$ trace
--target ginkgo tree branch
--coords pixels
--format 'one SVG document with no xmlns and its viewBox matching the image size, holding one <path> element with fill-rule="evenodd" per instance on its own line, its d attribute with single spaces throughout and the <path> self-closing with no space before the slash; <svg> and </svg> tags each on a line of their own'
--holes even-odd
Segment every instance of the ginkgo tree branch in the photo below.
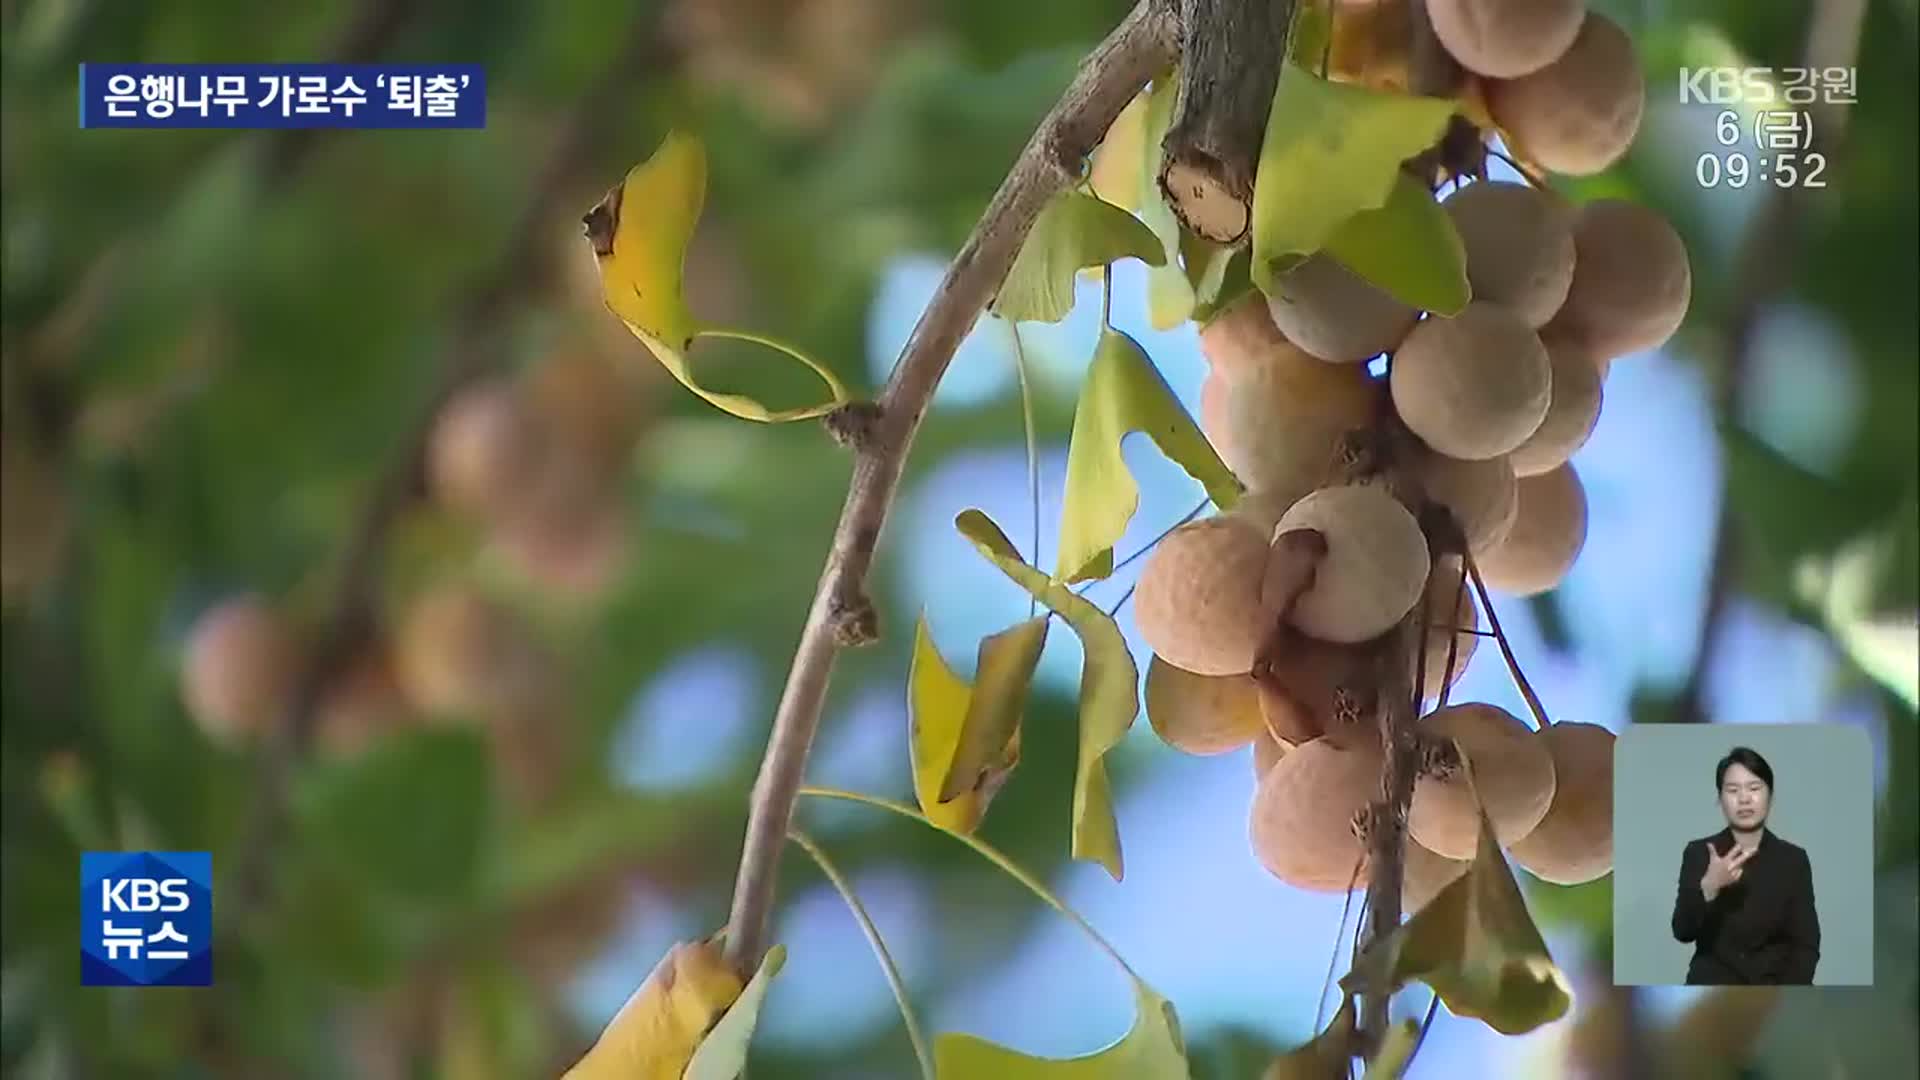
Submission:
<svg viewBox="0 0 1920 1080">
<path fill-rule="evenodd" d="M 1157 179 L 1169 207 L 1187 228 L 1213 242 L 1232 245 L 1245 237 L 1250 226 L 1255 172 L 1275 89 L 1286 52 L 1288 30 L 1297 0 L 1183 0 L 1178 88 Z"/>
<path fill-rule="evenodd" d="M 1035 219 L 1050 198 L 1080 180 L 1085 160 L 1138 90 L 1175 59 L 1178 15 L 1171 0 L 1142 0 L 1085 60 L 1061 98 L 1041 121 L 931 298 L 876 402 L 846 407 L 825 419 L 831 433 L 855 452 L 849 490 L 788 675 L 753 792 L 725 940 L 726 957 L 739 971 L 753 970 L 764 952 L 766 928 L 775 893 L 776 873 L 839 648 L 869 643 L 878 637 L 878 618 L 864 585 L 917 428 L 959 344 L 997 292 Z"/>
</svg>

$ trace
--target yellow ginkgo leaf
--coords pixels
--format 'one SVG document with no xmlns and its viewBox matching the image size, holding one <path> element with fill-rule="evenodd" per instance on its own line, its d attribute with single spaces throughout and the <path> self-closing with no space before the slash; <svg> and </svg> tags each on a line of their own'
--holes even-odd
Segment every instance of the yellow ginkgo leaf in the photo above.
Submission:
<svg viewBox="0 0 1920 1080">
<path fill-rule="evenodd" d="M 1145 121 L 1149 96 L 1143 92 L 1136 95 L 1112 123 L 1091 156 L 1089 186 L 1095 197 L 1129 211 L 1136 210 L 1141 206 L 1142 187 L 1139 163 L 1146 141 Z"/>
<path fill-rule="evenodd" d="M 599 267 L 604 301 L 677 381 L 706 401 L 734 416 L 767 423 L 822 416 L 851 399 L 846 389 L 832 370 L 787 345 L 754 334 L 703 326 L 685 303 L 682 278 L 687 251 L 703 209 L 707 176 L 705 151 L 699 140 L 688 132 L 670 132 L 651 158 L 631 168 L 623 182 L 582 218 Z M 775 411 L 750 396 L 708 390 L 694 379 L 687 355 L 696 338 L 704 336 L 752 341 L 778 350 L 808 366 L 826 383 L 832 399 L 822 404 Z"/>
<path fill-rule="evenodd" d="M 981 641 L 974 686 L 953 672 L 937 651 L 924 616 L 918 620 L 909 674 L 909 731 L 915 797 L 927 817 L 942 828 L 965 834 L 977 828 L 990 802 L 1019 759 L 1020 724 L 1030 685 L 1045 639 L 1047 618 L 1030 619 Z"/>
<path fill-rule="evenodd" d="M 701 1042 L 742 993 L 745 983 L 726 963 L 716 939 L 675 944 L 619 1010 L 587 1053 L 565 1075 L 564 1080 L 680 1080 Z"/>
<path fill-rule="evenodd" d="M 951 1033 L 937 1037 L 934 1048 L 936 1080 L 1167 1080 L 1188 1080 L 1190 1073 L 1183 1038 L 1173 1005 L 1135 978 L 1136 1020 L 1124 1037 L 1103 1050 L 1076 1058 L 1052 1059 L 1027 1055 L 967 1034 Z"/>
<path fill-rule="evenodd" d="M 1123 739 L 1139 712 L 1138 671 L 1124 637 L 1112 617 L 1059 582 L 1025 563 L 1001 529 L 982 512 L 970 508 L 956 517 L 956 527 L 990 561 L 1030 595 L 1065 619 L 1081 640 L 1084 654 L 1079 701 L 1079 749 L 1072 805 L 1072 857 L 1099 861 L 1116 881 L 1123 877 L 1123 864 L 1109 781 L 1103 756 Z"/>
<path fill-rule="evenodd" d="M 1195 285 L 1180 262 L 1182 229 L 1159 184 L 1162 145 L 1170 125 L 1178 87 L 1176 70 L 1155 79 L 1147 98 L 1141 121 L 1143 136 L 1135 148 L 1136 187 L 1139 195 L 1138 215 L 1159 240 L 1165 257 L 1147 271 L 1149 324 L 1156 330 L 1170 330 L 1188 319 L 1196 304 Z"/>
<path fill-rule="evenodd" d="M 776 944 L 768 950 L 760 966 L 733 1003 L 713 1026 L 696 1049 L 682 1076 L 682 1080 L 736 1080 L 746 1068 L 748 1046 L 772 978 L 783 968 L 786 955 L 784 946 Z"/>
<path fill-rule="evenodd" d="M 683 299 L 682 277 L 687 250 L 704 207 L 707 159 L 701 142 L 690 133 L 670 132 L 651 158 L 631 168 L 621 185 L 611 191 L 584 219 L 587 235 L 600 266 L 605 303 L 654 351 L 678 356 L 690 347 L 699 325 Z"/>
<path fill-rule="evenodd" d="M 1166 455 L 1199 481 L 1217 506 L 1229 510 L 1241 495 L 1241 486 L 1141 348 L 1126 334 L 1109 328 L 1103 331 L 1081 390 L 1069 445 L 1056 578 L 1068 583 L 1106 577 L 1112 570 L 1113 550 L 1138 506 L 1139 489 L 1122 455 L 1121 441 L 1129 432 L 1142 431 Z"/>
<path fill-rule="evenodd" d="M 1455 107 L 1451 100 L 1382 91 L 1319 79 L 1293 62 L 1284 63 L 1271 108 L 1257 171 L 1252 212 L 1252 281 L 1271 294 L 1278 273 L 1291 262 L 1320 250 L 1338 227 L 1356 214 L 1384 206 L 1397 184 L 1402 161 L 1436 143 Z"/>
<path fill-rule="evenodd" d="M 1361 994 L 1390 992 L 1412 979 L 1426 982 L 1455 1015 L 1479 1018 L 1502 1034 L 1522 1034 L 1566 1015 L 1572 1004 L 1572 987 L 1552 959 L 1519 890 L 1484 811 L 1480 815 L 1479 847 L 1471 866 L 1408 921 L 1364 950 L 1340 985 L 1348 992 Z"/>
</svg>

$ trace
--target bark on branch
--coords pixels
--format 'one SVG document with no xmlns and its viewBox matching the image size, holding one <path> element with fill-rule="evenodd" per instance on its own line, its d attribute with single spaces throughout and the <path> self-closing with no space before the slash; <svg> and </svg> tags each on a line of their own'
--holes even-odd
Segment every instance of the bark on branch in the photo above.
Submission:
<svg viewBox="0 0 1920 1080">
<path fill-rule="evenodd" d="M 1249 227 L 1255 173 L 1271 104 L 1286 51 L 1295 0 L 1181 0 L 1179 84 L 1172 118 L 1162 148 L 1159 183 L 1170 208 L 1187 228 L 1213 242 L 1232 245 L 1246 236 Z"/>
<path fill-rule="evenodd" d="M 725 939 L 726 958 L 741 972 L 756 968 L 765 948 L 766 925 L 774 899 L 777 869 L 839 647 L 868 639 L 874 627 L 865 581 L 914 436 L 933 393 L 961 341 L 999 288 L 1032 224 L 1049 199 L 1081 178 L 1084 160 L 1140 87 L 1171 64 L 1176 54 L 1175 19 L 1169 0 L 1142 0 L 1083 62 L 1074 80 L 1031 137 L 932 297 L 879 397 L 858 426 L 861 438 L 845 440 L 855 449 L 853 472 L 846 501 L 792 662 L 751 799 L 748 822 Z"/>
</svg>

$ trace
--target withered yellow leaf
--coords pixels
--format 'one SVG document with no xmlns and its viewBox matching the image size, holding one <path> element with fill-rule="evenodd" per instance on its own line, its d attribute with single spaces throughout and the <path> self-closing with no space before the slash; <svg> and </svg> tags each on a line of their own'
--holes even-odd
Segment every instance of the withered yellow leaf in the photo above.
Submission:
<svg viewBox="0 0 1920 1080">
<path fill-rule="evenodd" d="M 1502 1034 L 1522 1034 L 1566 1015 L 1572 1004 L 1571 984 L 1550 957 L 1483 810 L 1478 849 L 1471 866 L 1408 921 L 1364 950 L 1340 985 L 1350 993 L 1390 992 L 1412 979 L 1428 983 L 1455 1015 L 1477 1017 Z"/>
<path fill-rule="evenodd" d="M 1083 663 L 1079 701 L 1079 751 L 1073 798 L 1071 856 L 1100 862 L 1116 881 L 1123 877 L 1123 865 L 1110 785 L 1103 756 L 1123 739 L 1139 712 L 1138 671 L 1123 635 L 1111 617 L 1064 585 L 1025 563 L 1001 529 L 983 513 L 971 508 L 957 516 L 955 526 L 991 562 L 1038 601 L 1066 619 L 1083 643 Z"/>
<path fill-rule="evenodd" d="M 965 834 L 977 828 L 990 802 L 1018 761 L 1021 719 L 1033 675 L 1044 644 L 1047 618 L 1029 619 L 980 642 L 975 680 L 972 686 L 952 671 L 933 644 L 924 613 L 918 621 L 909 673 L 909 733 L 915 794 L 924 814 L 939 827 Z"/>
<path fill-rule="evenodd" d="M 851 398 L 833 371 L 788 346 L 753 334 L 702 326 L 686 303 L 683 287 L 685 257 L 704 206 L 707 172 L 704 145 L 689 132 L 671 131 L 651 158 L 631 168 L 622 183 L 585 216 L 587 236 L 598 262 L 604 301 L 676 380 L 699 397 L 734 416 L 766 423 L 822 416 Z M 750 396 L 709 390 L 694 378 L 687 355 L 696 338 L 705 335 L 753 341 L 783 352 L 809 367 L 826 383 L 832 398 L 823 404 L 775 411 Z"/>
</svg>

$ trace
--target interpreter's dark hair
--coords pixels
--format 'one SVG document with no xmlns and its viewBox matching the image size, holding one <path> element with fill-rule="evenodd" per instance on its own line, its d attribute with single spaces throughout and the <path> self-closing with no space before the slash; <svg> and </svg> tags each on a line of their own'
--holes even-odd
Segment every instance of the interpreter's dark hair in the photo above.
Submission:
<svg viewBox="0 0 1920 1080">
<path fill-rule="evenodd" d="M 1718 791 L 1724 785 L 1724 776 L 1729 767 L 1736 764 L 1741 765 L 1764 782 L 1771 793 L 1774 786 L 1773 772 L 1767 761 L 1756 750 L 1743 746 L 1737 746 L 1717 763 L 1715 790 Z"/>
</svg>

